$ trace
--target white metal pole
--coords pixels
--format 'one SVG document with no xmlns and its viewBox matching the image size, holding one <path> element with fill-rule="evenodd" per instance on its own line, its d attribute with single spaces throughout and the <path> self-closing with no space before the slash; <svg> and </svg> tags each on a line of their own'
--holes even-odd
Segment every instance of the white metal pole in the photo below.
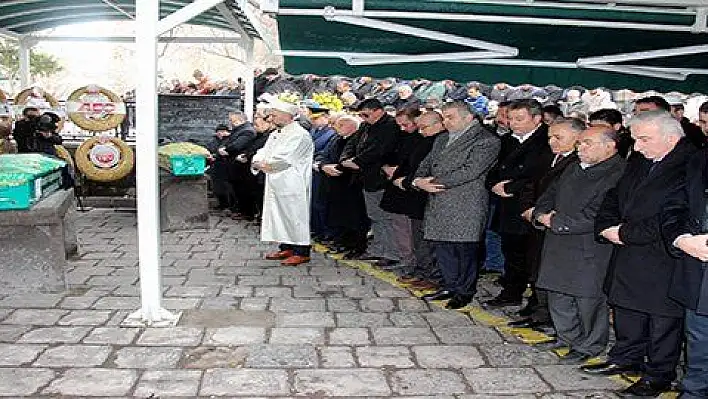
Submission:
<svg viewBox="0 0 708 399">
<path fill-rule="evenodd" d="M 19 51 L 20 77 L 20 83 L 21 89 L 29 88 L 30 82 L 30 50 L 31 46 L 26 39 L 19 39 Z"/>
<path fill-rule="evenodd" d="M 141 308 L 126 319 L 126 324 L 169 325 L 175 324 L 179 316 L 172 315 L 161 307 L 160 245 L 159 208 L 159 192 L 157 142 L 157 36 L 156 26 L 159 16 L 159 0 L 136 0 L 136 70 L 139 70 L 136 89 L 136 120 L 137 124 L 136 161 L 138 247 L 141 302 Z"/>
<path fill-rule="evenodd" d="M 246 73 L 243 81 L 244 83 L 244 110 L 249 120 L 253 122 L 254 98 L 254 49 L 254 40 L 246 35 L 246 42 L 244 48 L 246 52 Z"/>
</svg>

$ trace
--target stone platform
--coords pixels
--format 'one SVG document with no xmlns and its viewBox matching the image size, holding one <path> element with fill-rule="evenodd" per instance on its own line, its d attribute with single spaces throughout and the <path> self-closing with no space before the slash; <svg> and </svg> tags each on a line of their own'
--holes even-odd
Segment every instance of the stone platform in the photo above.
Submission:
<svg viewBox="0 0 708 399">
<path fill-rule="evenodd" d="M 96 209 L 80 216 L 78 230 L 83 257 L 69 262 L 69 291 L 61 294 L 0 295 L 0 396 L 63 397 L 167 397 L 327 398 L 331 397 L 402 398 L 613 398 L 621 384 L 606 378 L 583 375 L 573 367 L 559 365 L 555 354 L 534 349 L 506 331 L 486 324 L 501 315 L 486 315 L 476 308 L 452 312 L 424 302 L 407 291 L 371 275 L 368 269 L 350 267 L 316 253 L 311 263 L 297 267 L 282 267 L 276 262 L 261 259 L 264 252 L 275 248 L 258 242 L 257 226 L 211 215 L 209 231 L 185 231 L 163 234 L 163 258 L 164 308 L 185 311 L 179 326 L 170 328 L 137 328 L 120 326 L 126 315 L 139 307 L 135 214 Z M 481 300 L 497 290 L 489 281 L 482 281 Z"/>
</svg>

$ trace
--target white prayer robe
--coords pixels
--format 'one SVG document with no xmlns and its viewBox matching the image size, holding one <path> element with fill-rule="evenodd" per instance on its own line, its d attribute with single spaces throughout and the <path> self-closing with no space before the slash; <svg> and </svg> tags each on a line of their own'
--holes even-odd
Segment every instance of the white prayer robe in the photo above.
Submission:
<svg viewBox="0 0 708 399">
<path fill-rule="evenodd" d="M 261 229 L 261 241 L 274 242 L 297 245 L 310 245 L 310 204 L 312 173 L 312 164 L 314 147 L 310 134 L 295 121 L 278 130 L 271 133 L 263 148 L 257 151 L 252 162 L 264 162 L 273 169 L 266 174 Z"/>
</svg>

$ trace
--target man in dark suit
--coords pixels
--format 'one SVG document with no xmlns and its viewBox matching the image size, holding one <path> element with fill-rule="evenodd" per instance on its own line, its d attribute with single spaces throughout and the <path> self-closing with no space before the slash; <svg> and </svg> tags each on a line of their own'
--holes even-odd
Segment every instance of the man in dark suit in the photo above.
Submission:
<svg viewBox="0 0 708 399">
<path fill-rule="evenodd" d="M 549 310 L 560 342 L 571 349 L 560 361 L 565 364 L 578 364 L 605 351 L 609 338 L 609 313 L 602 287 L 612 251 L 612 246 L 594 242 L 594 219 L 607 191 L 615 185 L 624 171 L 625 160 L 617 154 L 616 143 L 619 135 L 610 127 L 593 127 L 580 134 L 578 152 L 579 160 L 566 168 L 562 175 L 553 182 L 538 200 L 533 211 L 534 221 L 547 228 L 536 287 L 547 293 Z"/>
<path fill-rule="evenodd" d="M 353 173 L 355 178 L 362 184 L 367 213 L 371 221 L 371 229 L 374 235 L 365 254 L 360 259 L 377 261 L 380 266 L 390 266 L 401 260 L 401 254 L 394 240 L 395 232 L 399 227 L 397 223 L 408 223 L 406 216 L 391 214 L 382 210 L 379 205 L 383 196 L 383 191 L 388 181 L 382 168 L 387 156 L 395 149 L 400 130 L 394 118 L 386 113 L 381 102 L 376 99 L 368 99 L 362 101 L 358 108 L 359 115 L 363 122 L 358 131 L 347 143 L 341 155 L 341 166 Z"/>
<path fill-rule="evenodd" d="M 442 107 L 443 123 L 447 131 L 440 134 L 429 154 L 422 161 L 410 186 L 428 192 L 429 196 L 424 215 L 424 238 L 432 241 L 444 282 L 444 289 L 422 297 L 426 300 L 439 300 L 450 299 L 446 306 L 449 310 L 467 306 L 476 292 L 476 287 L 480 242 L 486 225 L 489 195 L 485 187 L 486 175 L 496 160 L 500 146 L 499 139 L 476 119 L 464 102 L 452 102 Z"/>
<path fill-rule="evenodd" d="M 549 144 L 554 155 L 551 162 L 542 171 L 541 177 L 532 179 L 519 195 L 521 206 L 524 211 L 522 215 L 531 224 L 531 215 L 535 204 L 538 199 L 546 190 L 563 172 L 567 166 L 577 161 L 576 147 L 580 134 L 587 128 L 582 120 L 569 118 L 556 121 L 554 125 L 549 128 Z M 550 327 L 551 319 L 548 309 L 547 295 L 545 291 L 537 289 L 533 284 L 536 280 L 541 259 L 541 253 L 543 246 L 544 230 L 536 229 L 530 234 L 528 260 L 530 267 L 530 280 L 532 284 L 532 295 L 529 299 L 527 306 L 519 312 L 524 318 L 508 323 L 512 327 Z"/>
<path fill-rule="evenodd" d="M 643 374 L 642 378 L 625 391 L 626 395 L 653 396 L 669 389 L 671 383 L 676 376 L 676 369 L 680 355 L 681 338 L 684 310 L 679 304 L 669 298 L 669 287 L 672 273 L 678 262 L 668 254 L 660 232 L 660 214 L 667 196 L 678 189 L 684 183 L 686 162 L 695 151 L 695 146 L 686 140 L 681 125 L 663 110 L 642 112 L 633 119 L 630 125 L 637 153 L 631 156 L 624 174 L 615 188 L 608 192 L 596 219 L 595 229 L 600 238 L 615 245 L 604 286 L 609 305 L 613 306 L 616 342 L 608 355 L 608 362 L 583 366 L 583 370 L 590 373 L 613 374 L 638 371 Z"/>
<path fill-rule="evenodd" d="M 524 188 L 541 175 L 541 171 L 551 163 L 553 155 L 548 143 L 548 127 L 542 123 L 542 106 L 538 101 L 525 99 L 512 102 L 508 107 L 509 122 L 513 133 L 502 136 L 499 161 L 489 174 L 486 185 L 499 200 L 492 223 L 492 229 L 500 233 L 505 262 L 505 273 L 502 292 L 495 298 L 484 304 L 490 307 L 516 306 L 521 304 L 523 294 L 527 287 L 530 268 L 527 259 L 528 243 L 532 230 L 531 225 L 521 217 L 523 210 L 520 199 L 520 194 Z"/>
<path fill-rule="evenodd" d="M 708 258 L 708 215 L 707 211 L 708 191 L 708 150 L 703 149 L 690 160 L 686 172 L 686 186 L 670 197 L 662 213 L 662 231 L 668 248 L 672 255 L 679 257 L 680 261 L 672 277 L 670 296 L 686 308 L 685 325 L 687 344 L 686 354 L 688 363 L 687 371 L 681 383 L 681 398 L 708 398 L 708 274 L 705 269 Z M 703 133 L 708 135 L 708 102 L 701 106 L 699 113 Z"/>
</svg>

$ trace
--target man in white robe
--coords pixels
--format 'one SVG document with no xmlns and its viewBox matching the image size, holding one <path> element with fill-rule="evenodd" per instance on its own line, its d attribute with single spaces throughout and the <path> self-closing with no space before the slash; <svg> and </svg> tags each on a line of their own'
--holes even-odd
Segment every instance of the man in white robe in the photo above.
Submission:
<svg viewBox="0 0 708 399">
<path fill-rule="evenodd" d="M 312 175 L 313 145 L 310 134 L 294 120 L 298 112 L 298 107 L 278 100 L 274 100 L 268 104 L 271 120 L 279 129 L 271 133 L 264 147 L 255 154 L 252 163 L 253 168 L 262 171 L 266 174 L 261 230 L 261 240 L 280 243 L 279 251 L 267 255 L 265 259 L 282 260 L 281 265 L 294 266 L 310 261 L 310 198 Z"/>
</svg>

